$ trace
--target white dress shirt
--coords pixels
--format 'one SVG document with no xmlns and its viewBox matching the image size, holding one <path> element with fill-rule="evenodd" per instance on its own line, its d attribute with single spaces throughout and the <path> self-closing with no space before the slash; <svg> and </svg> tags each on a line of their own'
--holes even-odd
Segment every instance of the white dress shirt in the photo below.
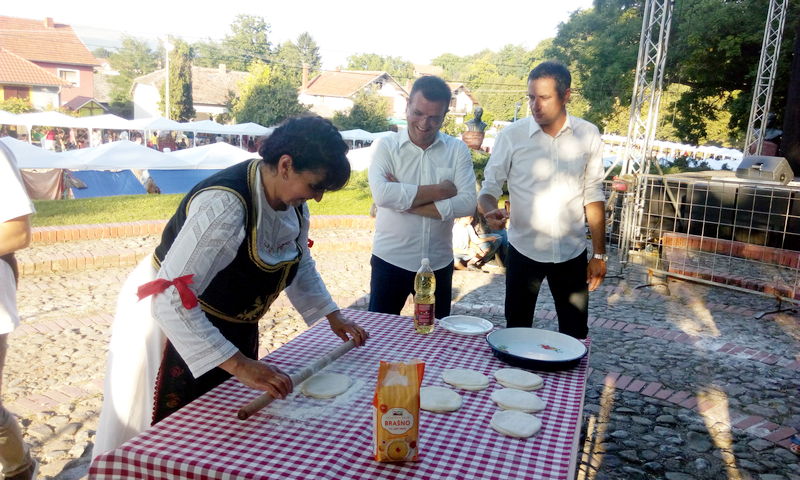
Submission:
<svg viewBox="0 0 800 480">
<path fill-rule="evenodd" d="M 0 141 L 0 223 L 35 213 L 33 205 L 27 194 L 15 160 L 15 156 L 7 146 Z M 4 261 L 0 260 L 0 334 L 5 334 L 14 330 L 19 324 L 19 319 L 16 300 L 16 283 L 11 266 Z"/>
<path fill-rule="evenodd" d="M 597 127 L 587 121 L 569 115 L 561 130 L 553 137 L 543 132 L 532 116 L 518 121 L 506 127 L 498 134 L 491 157 L 485 169 L 481 193 L 500 198 L 503 184 L 507 180 L 511 206 L 508 234 L 509 243 L 522 254 L 536 261 L 560 263 L 575 258 L 587 247 L 584 206 L 591 203 L 605 200 L 603 189 L 602 141 Z"/>
<path fill-rule="evenodd" d="M 372 254 L 391 264 L 409 271 L 418 271 L 422 258 L 429 258 L 433 270 L 441 269 L 453 261 L 452 237 L 453 219 L 474 214 L 477 200 L 472 160 L 468 147 L 460 140 L 439 132 L 433 144 L 424 150 L 410 141 L 407 130 L 378 139 L 369 171 L 369 183 L 377 210 L 376 223 Z M 437 184 L 444 180 L 451 180 L 457 189 L 457 194 L 449 199 L 437 201 L 434 204 L 442 219 L 435 219 L 405 212 L 411 208 L 419 186 Z M 386 179 L 386 174 L 392 174 L 398 182 L 391 182 Z"/>
</svg>

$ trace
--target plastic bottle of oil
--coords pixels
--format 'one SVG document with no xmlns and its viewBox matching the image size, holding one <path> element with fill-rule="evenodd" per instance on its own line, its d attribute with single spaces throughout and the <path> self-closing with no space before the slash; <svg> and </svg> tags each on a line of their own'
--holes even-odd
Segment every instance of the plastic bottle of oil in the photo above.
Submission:
<svg viewBox="0 0 800 480">
<path fill-rule="evenodd" d="M 417 333 L 426 334 L 433 332 L 434 328 L 434 313 L 436 280 L 430 265 L 428 258 L 422 258 L 421 266 L 416 274 L 414 286 L 415 293 L 414 300 L 415 304 L 414 321 L 414 326 Z"/>
</svg>

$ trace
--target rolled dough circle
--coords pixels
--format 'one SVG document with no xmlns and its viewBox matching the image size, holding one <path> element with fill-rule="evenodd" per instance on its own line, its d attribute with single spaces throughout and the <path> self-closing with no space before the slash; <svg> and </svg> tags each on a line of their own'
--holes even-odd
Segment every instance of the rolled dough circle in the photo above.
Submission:
<svg viewBox="0 0 800 480">
<path fill-rule="evenodd" d="M 495 391 L 491 394 L 491 398 L 502 410 L 514 410 L 531 413 L 540 411 L 545 409 L 546 405 L 544 401 L 534 394 L 520 390 L 508 388 Z"/>
<path fill-rule="evenodd" d="M 301 384 L 301 392 L 308 397 L 324 399 L 335 397 L 347 391 L 352 383 L 352 379 L 347 375 L 336 373 L 325 373 L 315 375 Z"/>
<path fill-rule="evenodd" d="M 503 410 L 495 413 L 492 417 L 490 424 L 495 431 L 508 436 L 518 438 L 526 438 L 536 434 L 541 428 L 541 420 L 533 415 L 514 410 Z"/>
<path fill-rule="evenodd" d="M 420 389 L 420 408 L 424 410 L 435 412 L 451 412 L 459 409 L 462 404 L 462 398 L 458 393 L 445 387 L 433 386 L 427 386 Z"/>
<path fill-rule="evenodd" d="M 539 375 L 519 369 L 509 368 L 503 368 L 495 372 L 494 376 L 498 383 L 506 387 L 515 389 L 528 391 L 540 389 L 543 385 L 543 379 Z"/>
<path fill-rule="evenodd" d="M 488 387 L 489 383 L 489 378 L 485 375 L 477 371 L 463 368 L 458 368 L 454 369 L 447 369 L 443 371 L 442 378 L 444 382 L 461 389 L 473 391 L 482 390 Z"/>
</svg>

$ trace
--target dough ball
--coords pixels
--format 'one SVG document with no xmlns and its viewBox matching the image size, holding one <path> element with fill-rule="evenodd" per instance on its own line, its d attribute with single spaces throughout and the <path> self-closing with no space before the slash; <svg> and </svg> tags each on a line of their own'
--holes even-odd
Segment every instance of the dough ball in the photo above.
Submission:
<svg viewBox="0 0 800 480">
<path fill-rule="evenodd" d="M 505 387 L 528 391 L 540 389 L 543 385 L 543 379 L 539 375 L 519 369 L 511 368 L 504 368 L 496 371 L 494 374 L 496 381 Z"/>
<path fill-rule="evenodd" d="M 475 391 L 482 390 L 488 387 L 489 383 L 489 378 L 485 375 L 477 371 L 463 368 L 457 368 L 455 369 L 448 369 L 443 371 L 442 376 L 443 381 L 458 388 L 466 390 Z"/>
<path fill-rule="evenodd" d="M 502 410 L 515 410 L 523 412 L 537 412 L 545 409 L 546 405 L 538 396 L 532 393 L 514 389 L 503 389 L 492 392 L 491 398 Z"/>
<path fill-rule="evenodd" d="M 492 417 L 490 424 L 494 430 L 504 435 L 517 438 L 526 438 L 536 434 L 541 428 L 541 420 L 533 415 L 514 410 L 503 410 L 495 413 Z"/>
<path fill-rule="evenodd" d="M 433 386 L 427 386 L 420 389 L 420 408 L 424 410 L 435 412 L 451 412 L 459 409 L 462 404 L 462 398 L 458 393 L 445 387 Z"/>
<path fill-rule="evenodd" d="M 324 399 L 336 397 L 349 389 L 352 383 L 352 379 L 347 375 L 336 373 L 324 373 L 315 375 L 301 384 L 301 392 L 308 397 Z"/>
</svg>

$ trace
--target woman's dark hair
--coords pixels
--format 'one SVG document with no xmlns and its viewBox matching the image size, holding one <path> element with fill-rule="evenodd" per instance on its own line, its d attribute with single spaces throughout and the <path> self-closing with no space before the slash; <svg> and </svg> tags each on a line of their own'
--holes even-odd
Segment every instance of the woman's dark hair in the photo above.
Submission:
<svg viewBox="0 0 800 480">
<path fill-rule="evenodd" d="M 276 167 L 281 155 L 289 155 L 292 159 L 293 169 L 298 172 L 307 171 L 315 171 L 324 172 L 325 178 L 316 188 L 332 191 L 341 189 L 348 181 L 351 171 L 349 162 L 346 156 L 348 149 L 340 134 L 330 121 L 317 116 L 307 115 L 290 118 L 280 125 L 267 137 L 262 141 L 258 152 L 266 164 Z"/>
</svg>

